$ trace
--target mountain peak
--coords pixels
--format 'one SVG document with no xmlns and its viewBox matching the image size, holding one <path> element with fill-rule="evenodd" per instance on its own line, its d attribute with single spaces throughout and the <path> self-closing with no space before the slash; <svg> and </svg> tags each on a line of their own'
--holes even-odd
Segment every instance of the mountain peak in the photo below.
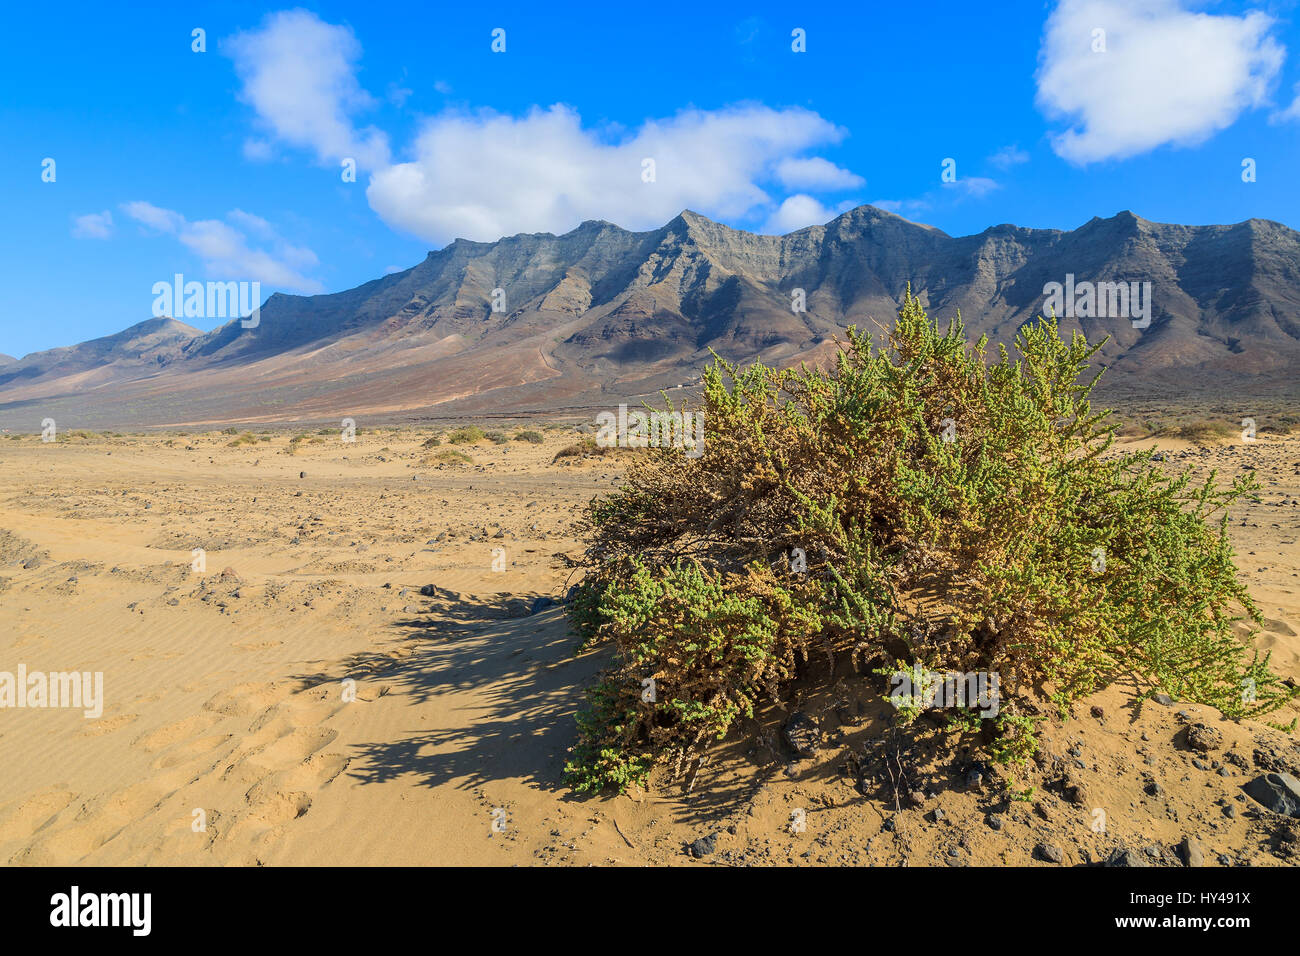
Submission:
<svg viewBox="0 0 1300 956">
<path fill-rule="evenodd" d="M 1107 340 L 1096 361 L 1135 381 L 1186 388 L 1229 375 L 1292 383 L 1300 349 L 1300 233 L 1259 219 L 1241 228 L 1153 224 L 1126 210 L 1068 231 L 1002 225 L 957 238 L 878 206 L 861 205 L 789 239 L 738 230 L 687 208 L 658 229 L 633 232 L 602 220 L 586 220 L 564 236 L 530 232 L 491 243 L 460 240 L 406 272 L 330 295 L 269 297 L 257 331 L 247 335 L 235 321 L 205 335 L 175 319 L 150 319 L 115 335 L 0 364 L 0 425 L 17 420 L 36 399 L 55 416 L 140 424 L 254 414 L 270 406 L 286 417 L 333 416 L 338 408 L 383 417 L 436 407 L 440 413 L 537 411 L 639 399 L 695 382 L 713 352 L 741 365 L 757 361 L 783 368 L 821 359 L 845 326 L 888 320 L 909 284 L 939 322 L 960 312 L 971 333 L 1006 343 L 1044 308 L 1045 286 L 1073 274 L 1080 283 L 1151 279 L 1161 303 L 1145 333 L 1122 316 L 1084 315 L 1075 324 L 1093 341 Z M 391 389 L 370 384 L 395 366 L 403 370 Z M 792 289 L 804 292 L 805 310 L 791 310 Z M 509 310 L 494 308 L 497 289 L 504 291 Z"/>
</svg>

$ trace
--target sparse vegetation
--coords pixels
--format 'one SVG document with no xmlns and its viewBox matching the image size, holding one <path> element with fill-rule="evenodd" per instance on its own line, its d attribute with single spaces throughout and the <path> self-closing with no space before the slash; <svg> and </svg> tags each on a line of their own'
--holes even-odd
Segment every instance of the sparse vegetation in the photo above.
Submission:
<svg viewBox="0 0 1300 956">
<path fill-rule="evenodd" d="M 852 328 L 832 370 L 738 368 L 718 359 L 703 376 L 707 445 L 700 459 L 653 447 L 632 459 L 622 489 L 591 504 L 587 516 L 587 578 L 570 615 L 584 645 L 612 643 L 616 662 L 592 691 L 567 774 L 575 789 L 589 791 L 641 781 L 656 764 L 697 767 L 704 750 L 767 697 L 777 701 L 810 660 L 852 659 L 860 672 L 920 667 L 932 672 L 1000 674 L 1001 704 L 989 753 L 997 763 L 1021 764 L 1034 749 L 1034 713 L 1067 704 L 1117 679 L 1216 707 L 1232 717 L 1263 716 L 1295 696 L 1233 633 L 1233 623 L 1260 615 L 1238 577 L 1227 535 L 1227 507 L 1259 487 L 1250 473 L 1225 486 L 1166 474 L 1149 453 L 1114 450 L 1114 422 L 1091 407 L 1088 362 L 1097 349 L 1077 334 L 1065 342 L 1051 319 L 1022 328 L 1011 351 L 969 343 L 959 319 L 941 331 L 909 294 L 883 349 Z M 587 453 L 590 439 L 557 455 Z M 643 697 L 644 680 L 654 680 L 653 700 Z"/>
<path fill-rule="evenodd" d="M 448 436 L 448 442 L 452 444 L 471 444 L 483 441 L 486 436 L 482 430 L 476 426 L 467 426 L 452 431 Z"/>
<path fill-rule="evenodd" d="M 544 437 L 540 432 L 533 430 L 527 430 L 517 433 L 514 437 L 514 441 L 522 441 L 536 444 L 540 444 L 544 442 Z"/>
<path fill-rule="evenodd" d="M 472 457 L 461 451 L 454 449 L 444 449 L 444 450 L 426 455 L 423 461 L 426 466 L 449 465 L 464 465 L 473 464 Z"/>
</svg>

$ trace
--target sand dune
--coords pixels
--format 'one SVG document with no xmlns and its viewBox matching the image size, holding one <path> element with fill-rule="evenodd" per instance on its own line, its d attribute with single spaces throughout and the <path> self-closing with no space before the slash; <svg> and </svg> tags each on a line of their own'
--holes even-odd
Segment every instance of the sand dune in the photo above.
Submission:
<svg viewBox="0 0 1300 956">
<path fill-rule="evenodd" d="M 0 860 L 12 864 L 263 864 L 1028 863 L 1052 843 L 1067 863 L 1097 860 L 1126 848 L 1155 862 L 1176 862 L 1171 848 L 1189 834 L 1199 837 L 1208 862 L 1295 863 L 1300 847 L 1239 791 L 1265 766 L 1300 768 L 1295 739 L 1263 724 L 1227 722 L 1201 706 L 1135 704 L 1127 687 L 1112 687 L 1046 730 L 1041 790 L 1033 802 L 1008 804 L 970 778 L 970 759 L 919 743 L 920 804 L 898 808 L 874 779 L 869 757 L 888 742 L 884 709 L 862 678 L 849 673 L 806 682 L 788 704 L 818 718 L 826 739 L 816 759 L 795 761 L 779 742 L 783 713 L 772 707 L 719 749 L 689 792 L 673 780 L 621 797 L 575 798 L 560 781 L 583 688 L 602 664 L 600 653 L 576 657 L 561 606 L 533 608 L 539 597 L 563 598 L 580 546 L 570 525 L 581 505 L 617 479 L 616 458 L 551 461 L 573 430 L 547 431 L 545 442 L 470 445 L 471 464 L 438 466 L 422 444 L 429 430 L 391 429 L 340 442 L 337 432 L 291 445 L 287 431 L 239 448 L 224 434 L 0 440 L 0 669 L 103 671 L 106 702 L 98 720 L 71 709 L 0 710 Z M 1265 493 L 1234 518 L 1233 538 L 1267 621 L 1260 641 L 1283 673 L 1300 677 L 1300 439 L 1270 437 L 1249 446 L 1165 443 L 1170 468 L 1259 468 Z M 1198 721 L 1221 730 L 1222 748 L 1203 754 L 1186 747 L 1187 726 Z M 1081 803 L 1050 784 L 1071 773 L 1087 797 Z M 1102 834 L 1090 827 L 1097 806 L 1110 821 Z M 206 570 L 192 570 L 192 549 L 203 549 Z M 807 819 L 806 831 L 790 832 L 796 809 Z"/>
</svg>

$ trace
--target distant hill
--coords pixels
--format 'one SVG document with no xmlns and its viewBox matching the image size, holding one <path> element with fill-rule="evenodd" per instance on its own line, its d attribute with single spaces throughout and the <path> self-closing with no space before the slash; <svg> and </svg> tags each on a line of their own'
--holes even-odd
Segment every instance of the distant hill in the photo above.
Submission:
<svg viewBox="0 0 1300 956">
<path fill-rule="evenodd" d="M 712 350 L 731 360 L 789 364 L 826 359 L 845 325 L 888 326 L 909 281 L 934 318 L 945 320 L 959 311 L 971 332 L 1009 343 L 1019 326 L 1043 312 L 1049 283 L 1150 282 L 1149 327 L 1137 328 L 1124 316 L 1062 316 L 1061 327 L 1111 339 L 1100 354 L 1110 382 L 1170 395 L 1198 388 L 1290 386 L 1300 354 L 1300 233 L 1276 222 L 1254 219 L 1233 225 L 1189 226 L 1152 223 L 1126 211 L 1067 232 L 999 225 L 972 236 L 956 237 L 866 205 L 826 223 L 775 238 L 732 229 L 688 210 L 653 232 L 632 232 L 595 220 L 562 235 L 522 234 L 487 243 L 457 240 L 412 268 L 333 295 L 269 297 L 253 330 L 234 320 L 206 335 L 172 319 L 151 319 L 116 335 L 0 364 L 0 424 L 22 427 L 47 415 L 82 424 L 166 424 L 528 412 L 609 406 L 694 382 Z M 496 289 L 503 291 L 503 311 L 492 310 Z M 807 311 L 791 309 L 799 289 Z"/>
</svg>

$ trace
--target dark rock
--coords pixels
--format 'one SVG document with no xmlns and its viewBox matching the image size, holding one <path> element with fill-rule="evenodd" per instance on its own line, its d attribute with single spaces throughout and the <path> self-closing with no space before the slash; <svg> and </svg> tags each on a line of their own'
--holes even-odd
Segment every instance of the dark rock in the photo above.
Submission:
<svg viewBox="0 0 1300 956">
<path fill-rule="evenodd" d="M 1186 733 L 1186 739 L 1189 746 L 1198 752 L 1205 753 L 1222 748 L 1223 744 L 1223 736 L 1220 731 L 1203 723 L 1198 722 L 1188 726 Z"/>
<path fill-rule="evenodd" d="M 1052 844 L 1043 842 L 1036 845 L 1033 852 L 1035 857 L 1039 859 L 1047 862 L 1059 864 L 1063 861 L 1063 854 L 1060 848 Z"/>
<path fill-rule="evenodd" d="M 1243 786 L 1245 793 L 1272 812 L 1287 816 L 1300 817 L 1300 781 L 1288 773 L 1267 773 L 1256 778 Z"/>
<path fill-rule="evenodd" d="M 1117 847 L 1104 861 L 1103 866 L 1110 867 L 1146 867 L 1151 865 L 1141 855 L 1125 847 Z"/>
<path fill-rule="evenodd" d="M 810 716 L 802 712 L 797 712 L 788 719 L 783 727 L 783 735 L 788 745 L 800 758 L 809 758 L 816 754 L 821 744 L 821 734 L 817 724 Z"/>
<path fill-rule="evenodd" d="M 985 821 L 989 828 L 995 831 L 1000 831 L 1003 827 L 1003 819 L 999 814 L 991 813 L 986 816 Z"/>
<path fill-rule="evenodd" d="M 696 858 L 702 858 L 715 852 L 718 833 L 711 833 L 692 842 L 689 847 L 691 855 Z"/>
<path fill-rule="evenodd" d="M 1165 706 L 1172 706 L 1174 702 L 1173 698 L 1164 693 L 1158 693 L 1153 695 L 1152 700 Z"/>
<path fill-rule="evenodd" d="M 1102 719 L 1104 716 L 1104 710 L 1101 706 L 1093 705 L 1090 709 L 1091 717 L 1098 719 Z"/>
<path fill-rule="evenodd" d="M 556 605 L 556 603 L 550 596 L 540 596 L 533 601 L 529 614 L 536 614 L 541 611 Z"/>
</svg>

